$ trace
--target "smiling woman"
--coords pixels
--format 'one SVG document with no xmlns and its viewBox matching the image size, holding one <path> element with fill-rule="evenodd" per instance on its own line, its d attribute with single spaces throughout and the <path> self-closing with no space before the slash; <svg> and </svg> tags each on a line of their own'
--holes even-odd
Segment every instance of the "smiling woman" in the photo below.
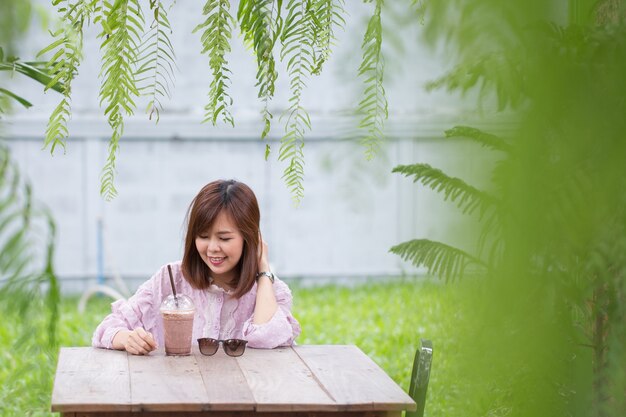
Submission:
<svg viewBox="0 0 626 417">
<path fill-rule="evenodd" d="M 175 286 L 177 293 L 187 295 L 196 307 L 191 339 L 208 338 L 219 340 L 238 339 L 247 340 L 248 346 L 254 348 L 269 348 L 291 345 L 300 332 L 300 326 L 291 313 L 292 295 L 287 285 L 279 279 L 274 280 L 269 268 L 267 245 L 262 241 L 259 227 L 260 215 L 256 197 L 248 185 L 232 180 L 207 183 L 192 201 L 188 213 L 188 224 L 183 260 L 163 267 L 137 290 L 136 294 L 128 300 L 121 300 L 112 304 L 112 311 L 96 329 L 92 340 L 93 346 L 123 350 L 136 354 L 148 354 L 164 343 L 164 325 L 158 314 L 162 300 L 168 296 Z"/>
<path fill-rule="evenodd" d="M 260 213 L 257 200 L 252 190 L 245 184 L 233 180 L 212 182 L 201 189 L 190 206 L 188 214 L 188 231 L 185 241 L 184 255 L 182 264 L 183 272 L 194 288 L 202 289 L 214 284 L 223 287 L 234 289 L 234 295 L 238 297 L 252 289 L 257 272 L 268 271 L 267 251 L 258 257 L 260 238 Z"/>
<path fill-rule="evenodd" d="M 244 239 L 242 234 L 236 226 L 235 222 L 229 214 L 224 211 L 220 211 L 210 228 L 195 238 L 195 246 L 199 255 L 206 265 L 209 266 L 212 282 L 219 287 L 226 288 L 233 283 L 238 282 L 238 276 L 236 267 L 241 259 L 244 246 Z"/>
</svg>

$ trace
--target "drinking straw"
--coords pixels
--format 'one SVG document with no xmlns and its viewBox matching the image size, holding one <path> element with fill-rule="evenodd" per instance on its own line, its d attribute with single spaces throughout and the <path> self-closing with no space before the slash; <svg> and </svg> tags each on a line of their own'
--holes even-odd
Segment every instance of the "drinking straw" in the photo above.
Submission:
<svg viewBox="0 0 626 417">
<path fill-rule="evenodd" d="M 167 266 L 170 280 L 170 282 L 175 301 L 176 307 L 178 307 L 178 303 L 175 286 L 174 283 L 173 276 L 171 268 L 172 267 L 168 264 Z"/>
</svg>

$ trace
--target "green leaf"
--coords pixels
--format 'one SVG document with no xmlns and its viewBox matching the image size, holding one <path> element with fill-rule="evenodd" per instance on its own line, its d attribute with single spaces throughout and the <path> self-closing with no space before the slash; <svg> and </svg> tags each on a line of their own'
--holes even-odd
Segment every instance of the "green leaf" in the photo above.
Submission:
<svg viewBox="0 0 626 417">
<path fill-rule="evenodd" d="M 36 57 L 38 58 L 42 55 L 56 48 L 64 43 L 65 39 L 64 38 L 60 38 L 55 41 L 37 53 Z"/>
<path fill-rule="evenodd" d="M 203 15 L 207 16 L 204 22 L 196 26 L 194 32 L 202 30 L 201 41 L 203 46 L 202 53 L 209 53 L 209 65 L 211 69 L 213 78 L 210 86 L 209 97 L 209 102 L 205 107 L 205 121 L 210 121 L 215 125 L 220 114 L 224 123 L 235 125 L 229 109 L 232 104 L 232 100 L 227 91 L 230 81 L 227 75 L 230 71 L 227 66 L 225 54 L 231 50 L 229 44 L 231 36 L 233 19 L 229 13 L 230 3 L 226 0 L 207 0 L 203 9 Z"/>
<path fill-rule="evenodd" d="M 0 93 L 5 95 L 15 100 L 21 104 L 26 108 L 28 108 L 32 107 L 32 103 L 31 103 L 25 99 L 3 88 L 0 88 Z"/>
<path fill-rule="evenodd" d="M 465 137 L 473 140 L 484 146 L 491 148 L 491 149 L 506 152 L 510 152 L 513 148 L 506 142 L 497 136 L 486 133 L 478 129 L 466 126 L 456 126 L 451 129 L 445 131 L 446 136 L 447 138 L 454 137 Z"/>
<path fill-rule="evenodd" d="M 106 105 L 104 112 L 113 131 L 109 143 L 107 160 L 101 176 L 101 193 L 106 200 L 110 200 L 116 196 L 117 192 L 114 185 L 115 169 L 115 161 L 124 128 L 124 116 L 122 111 L 129 115 L 133 114 L 136 106 L 133 99 L 139 95 L 134 68 L 138 60 L 138 51 L 140 43 L 140 33 L 143 29 L 143 16 L 137 0 L 117 0 L 112 4 L 108 2 L 104 3 L 102 23 L 103 31 L 99 34 L 103 40 L 101 46 L 103 52 L 101 73 L 102 81 L 99 97 L 101 105 Z"/>
<path fill-rule="evenodd" d="M 470 265 L 482 269 L 488 269 L 487 265 L 479 259 L 471 255 L 466 252 L 443 243 L 426 239 L 415 239 L 392 247 L 389 251 L 398 255 L 404 260 L 412 262 L 412 264 L 418 267 L 423 266 L 427 268 L 431 274 L 450 282 L 464 276 L 466 270 Z"/>
<path fill-rule="evenodd" d="M 368 160 L 373 159 L 378 152 L 384 137 L 382 133 L 385 121 L 388 117 L 387 100 L 383 85 L 384 63 L 382 55 L 382 33 L 381 16 L 382 0 L 376 0 L 374 12 L 368 23 L 362 46 L 363 55 L 362 62 L 359 68 L 359 75 L 363 77 L 366 86 L 363 93 L 364 98 L 360 101 L 358 111 L 361 116 L 359 128 L 366 130 L 366 134 L 360 141 L 366 148 L 365 153 Z"/>
<path fill-rule="evenodd" d="M 498 203 L 494 197 L 483 191 L 481 191 L 468 184 L 459 178 L 448 176 L 440 170 L 432 167 L 429 164 L 420 163 L 409 165 L 398 165 L 391 171 L 395 173 L 400 173 L 408 177 L 413 177 L 413 182 L 420 182 L 425 186 L 444 195 L 444 200 L 449 200 L 454 203 L 466 214 L 471 214 L 478 209 L 481 217 L 489 210 L 494 210 Z"/>
</svg>

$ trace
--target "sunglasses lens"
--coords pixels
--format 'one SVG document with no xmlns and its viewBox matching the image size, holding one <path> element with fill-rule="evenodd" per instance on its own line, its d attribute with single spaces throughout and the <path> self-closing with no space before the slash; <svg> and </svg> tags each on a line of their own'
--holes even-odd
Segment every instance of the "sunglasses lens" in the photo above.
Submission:
<svg viewBox="0 0 626 417">
<path fill-rule="evenodd" d="M 223 345 L 225 353 L 230 356 L 235 357 L 243 355 L 247 341 L 238 339 L 230 339 L 223 342 Z"/>
<path fill-rule="evenodd" d="M 210 338 L 200 338 L 202 339 L 198 339 L 199 348 L 200 352 L 204 355 L 209 355 L 207 356 L 214 355 L 217 351 L 219 346 L 219 342 L 217 340 Z"/>
</svg>

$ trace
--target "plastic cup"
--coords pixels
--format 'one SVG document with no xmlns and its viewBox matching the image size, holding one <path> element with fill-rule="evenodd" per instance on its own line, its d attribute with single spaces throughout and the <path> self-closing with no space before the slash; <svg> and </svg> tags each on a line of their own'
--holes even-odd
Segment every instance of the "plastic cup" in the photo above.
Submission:
<svg viewBox="0 0 626 417">
<path fill-rule="evenodd" d="M 186 356 L 191 354 L 192 342 L 193 323 L 195 312 L 195 307 L 191 299 L 187 296 L 178 293 L 175 298 L 173 295 L 168 296 L 161 304 L 160 310 L 164 325 L 165 345 L 165 349 L 166 355 L 173 356 Z"/>
</svg>

